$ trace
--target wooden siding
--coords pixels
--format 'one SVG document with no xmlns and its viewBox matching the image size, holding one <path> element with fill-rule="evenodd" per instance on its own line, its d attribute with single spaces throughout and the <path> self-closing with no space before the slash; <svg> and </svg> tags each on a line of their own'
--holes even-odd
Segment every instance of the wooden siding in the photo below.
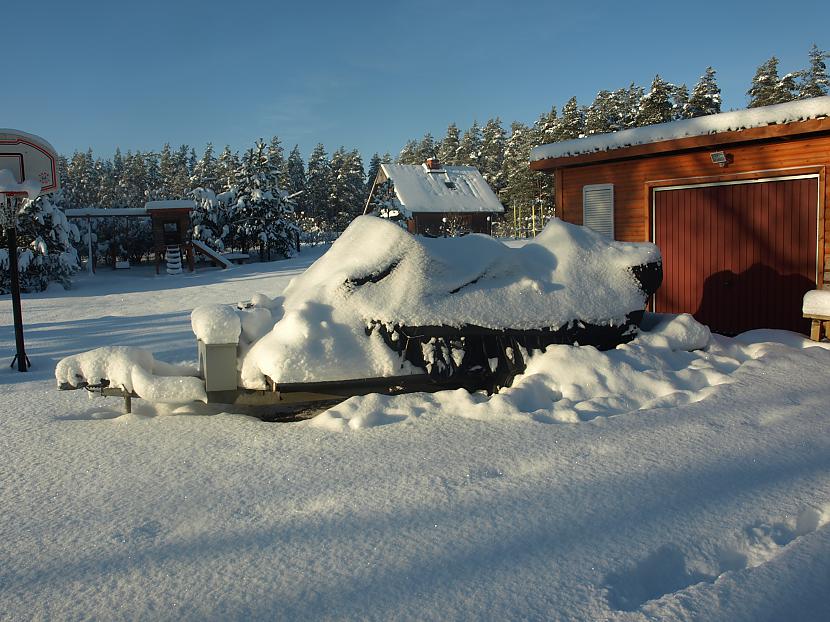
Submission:
<svg viewBox="0 0 830 622">
<path fill-rule="evenodd" d="M 830 285 L 830 215 L 826 212 L 830 204 L 830 194 L 825 177 L 825 169 L 830 163 L 830 134 L 812 134 L 807 136 L 739 144 L 711 144 L 707 148 L 610 162 L 602 162 L 555 169 L 556 185 L 557 215 L 566 221 L 582 224 L 582 189 L 585 184 L 614 183 L 615 205 L 614 227 L 616 239 L 631 241 L 651 240 L 652 236 L 651 225 L 651 190 L 655 187 L 774 177 L 808 173 L 819 174 L 818 191 L 820 208 L 819 219 L 819 247 L 824 249 L 824 277 L 818 279 Z M 719 167 L 711 162 L 710 152 L 724 150 L 731 160 L 727 167 Z"/>
<path fill-rule="evenodd" d="M 690 312 L 700 321 L 721 334 L 734 334 L 756 328 L 778 328 L 807 333 L 810 323 L 801 316 L 801 302 L 804 294 L 815 287 L 816 271 L 817 177 L 757 183 L 745 183 L 660 190 L 654 193 L 655 240 L 663 254 L 665 279 L 655 298 L 655 311 L 672 313 Z"/>
</svg>

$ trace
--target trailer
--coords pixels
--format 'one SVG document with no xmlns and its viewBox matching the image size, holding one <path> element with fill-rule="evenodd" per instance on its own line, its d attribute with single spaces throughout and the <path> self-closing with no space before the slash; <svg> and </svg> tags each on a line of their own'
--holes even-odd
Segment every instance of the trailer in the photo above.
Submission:
<svg viewBox="0 0 830 622">
<path fill-rule="evenodd" d="M 102 348 L 63 359 L 55 370 L 60 390 L 84 389 L 105 396 L 120 396 L 128 413 L 135 398 L 178 403 L 190 401 L 271 409 L 264 418 L 280 418 L 275 409 L 313 404 L 323 407 L 359 395 L 460 389 L 493 393 L 510 386 L 532 355 L 553 345 L 582 345 L 607 350 L 636 338 L 646 305 L 662 281 L 662 262 L 655 246 L 608 241 L 593 232 L 555 220 L 536 242 L 512 249 L 487 236 L 468 236 L 457 240 L 416 238 L 393 224 L 368 216 L 359 218 L 331 249 L 290 285 L 279 299 L 257 294 L 246 305 L 205 305 L 194 310 L 190 320 L 196 339 L 198 366 L 190 370 L 158 361 L 147 351 L 124 347 Z M 356 250 L 380 244 L 373 257 L 360 256 Z"/>
</svg>

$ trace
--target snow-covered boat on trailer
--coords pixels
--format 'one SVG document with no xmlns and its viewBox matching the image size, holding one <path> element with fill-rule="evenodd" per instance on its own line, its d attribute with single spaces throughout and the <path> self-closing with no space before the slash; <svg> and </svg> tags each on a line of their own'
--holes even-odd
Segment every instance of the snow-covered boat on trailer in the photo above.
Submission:
<svg viewBox="0 0 830 622">
<path fill-rule="evenodd" d="M 197 342 L 199 368 L 169 365 L 138 348 L 107 347 L 64 358 L 55 368 L 59 389 L 83 389 L 124 397 L 128 411 L 135 396 L 154 402 L 182 403 L 190 401 L 267 406 L 343 400 L 353 395 L 455 389 L 498 391 L 524 371 L 527 358 L 553 344 L 577 344 L 609 350 L 636 337 L 647 301 L 661 284 L 662 270 L 659 250 L 653 244 L 610 241 L 588 229 L 554 220 L 533 240 L 515 249 L 485 235 L 433 239 L 413 236 L 394 224 L 372 216 L 358 217 L 326 253 L 275 298 L 256 293 L 245 305 L 207 305 L 194 310 L 190 319 Z"/>
</svg>

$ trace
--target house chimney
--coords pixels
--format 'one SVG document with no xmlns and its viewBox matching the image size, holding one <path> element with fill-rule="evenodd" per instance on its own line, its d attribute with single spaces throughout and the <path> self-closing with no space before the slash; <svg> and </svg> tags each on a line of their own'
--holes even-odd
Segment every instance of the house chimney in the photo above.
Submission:
<svg viewBox="0 0 830 622">
<path fill-rule="evenodd" d="M 428 170 L 440 170 L 440 162 L 438 158 L 434 157 L 426 158 L 425 164 Z"/>
</svg>

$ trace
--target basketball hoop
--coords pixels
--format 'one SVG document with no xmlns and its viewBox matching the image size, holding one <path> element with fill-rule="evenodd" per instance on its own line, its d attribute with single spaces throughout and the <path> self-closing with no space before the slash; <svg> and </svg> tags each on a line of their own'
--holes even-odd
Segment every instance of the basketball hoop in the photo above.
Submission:
<svg viewBox="0 0 830 622">
<path fill-rule="evenodd" d="M 18 371 L 27 371 L 30 364 L 25 352 L 17 255 L 17 235 L 16 228 L 19 206 L 23 196 L 33 200 L 39 195 L 56 191 L 59 187 L 59 179 L 57 173 L 57 155 L 53 147 L 46 141 L 39 137 L 14 130 L 0 129 L 0 204 L 0 222 L 7 231 L 8 255 L 16 345 L 16 354 L 10 366 L 14 367 L 16 361 Z"/>
</svg>

